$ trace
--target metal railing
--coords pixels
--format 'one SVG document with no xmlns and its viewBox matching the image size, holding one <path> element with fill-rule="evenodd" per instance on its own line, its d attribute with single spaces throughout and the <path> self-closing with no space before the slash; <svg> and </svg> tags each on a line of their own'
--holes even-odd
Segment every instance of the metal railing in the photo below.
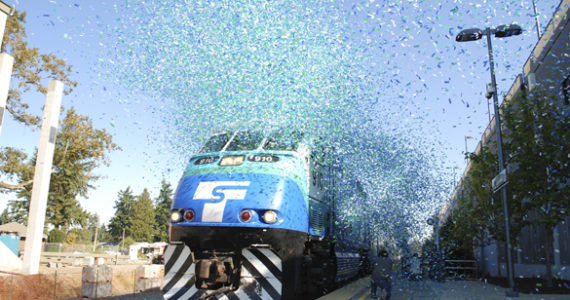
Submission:
<svg viewBox="0 0 570 300">
<path fill-rule="evenodd" d="M 477 262 L 474 260 L 445 260 L 445 267 L 446 273 L 448 277 L 464 279 L 465 278 L 477 278 Z"/>
</svg>

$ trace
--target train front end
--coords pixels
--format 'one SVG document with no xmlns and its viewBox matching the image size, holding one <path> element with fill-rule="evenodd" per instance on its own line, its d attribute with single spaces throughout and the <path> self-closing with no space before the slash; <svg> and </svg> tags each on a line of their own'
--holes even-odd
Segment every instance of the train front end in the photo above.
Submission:
<svg viewBox="0 0 570 300">
<path fill-rule="evenodd" d="M 287 299 L 293 296 L 288 294 L 299 284 L 298 276 L 303 249 L 309 227 L 308 208 L 307 166 L 302 153 L 302 135 L 275 133 L 269 136 L 254 132 L 241 131 L 236 133 L 221 134 L 211 138 L 199 154 L 192 157 L 177 188 L 171 213 L 170 244 L 165 255 L 165 282 L 163 293 L 166 299 L 210 298 L 222 294 L 237 298 Z"/>
</svg>

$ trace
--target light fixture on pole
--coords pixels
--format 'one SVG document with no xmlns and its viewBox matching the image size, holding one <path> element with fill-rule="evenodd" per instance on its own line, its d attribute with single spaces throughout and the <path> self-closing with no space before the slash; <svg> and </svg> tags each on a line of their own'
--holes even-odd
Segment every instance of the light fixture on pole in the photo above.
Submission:
<svg viewBox="0 0 570 300">
<path fill-rule="evenodd" d="M 7 17 L 13 15 L 15 11 L 15 6 L 10 6 L 4 2 L 5 1 L 0 0 L 0 35 L 0 45 L 2 42 L 3 36 L 4 34 Z"/>
<path fill-rule="evenodd" d="M 0 0 L 0 11 L 4 13 L 8 16 L 12 16 L 15 10 L 15 7 L 7 4 L 3 1 Z"/>
<path fill-rule="evenodd" d="M 474 139 L 474 137 L 472 136 L 465 136 L 465 154 L 466 156 L 468 152 L 467 141 L 469 139 Z"/>
<path fill-rule="evenodd" d="M 485 31 L 478 28 L 474 28 L 462 30 L 456 37 L 456 42 L 464 42 L 473 41 L 481 39 L 483 35 L 487 35 L 487 43 L 491 77 L 492 93 L 494 108 L 495 128 L 497 143 L 497 150 L 500 175 L 505 168 L 503 157 L 501 129 L 497 92 L 497 89 L 492 51 L 491 35 L 500 38 L 518 35 L 522 34 L 522 29 L 519 25 L 513 24 L 511 25 L 501 25 L 494 28 L 486 28 Z M 509 290 L 506 291 L 506 296 L 511 297 L 518 296 L 518 292 L 514 291 L 514 271 L 512 257 L 512 246 L 510 240 L 510 224 L 507 200 L 506 187 L 501 188 L 501 194 L 505 223 L 505 239 L 507 251 L 507 268 L 509 284 Z"/>
</svg>

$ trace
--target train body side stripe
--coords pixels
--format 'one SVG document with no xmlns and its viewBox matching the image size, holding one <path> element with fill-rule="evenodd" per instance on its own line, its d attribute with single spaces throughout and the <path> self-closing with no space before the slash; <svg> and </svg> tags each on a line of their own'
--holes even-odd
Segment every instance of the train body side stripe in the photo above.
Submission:
<svg viewBox="0 0 570 300">
<path fill-rule="evenodd" d="M 184 250 L 185 246 L 186 245 L 169 245 L 166 250 L 165 253 L 166 262 L 165 267 L 165 274 L 169 273 L 171 269 L 180 255 L 183 250 Z"/>
<path fill-rule="evenodd" d="M 238 296 L 242 299 L 265 300 L 270 300 L 281 299 L 273 296 L 265 289 L 261 283 L 257 281 L 251 273 L 243 265 L 241 269 L 241 274 L 242 278 L 249 278 L 249 283 L 240 286 L 240 288 L 236 291 L 235 291 Z"/>
<path fill-rule="evenodd" d="M 245 294 L 243 298 L 243 299 L 260 300 L 265 300 L 262 298 L 258 295 L 255 292 L 252 288 L 248 288 L 243 290 L 243 294 L 244 292 Z M 279 299 L 281 298 L 276 298 Z"/>
<path fill-rule="evenodd" d="M 254 248 L 249 250 L 255 257 L 259 259 L 264 266 L 268 268 L 271 273 L 279 280 L 281 281 L 282 279 L 282 273 L 280 269 L 275 265 L 273 261 L 272 261 L 263 253 L 257 249 Z M 272 252 L 268 250 L 268 252 L 272 253 Z"/>
<path fill-rule="evenodd" d="M 184 275 L 193 263 L 191 259 L 185 259 L 184 263 L 172 278 L 163 288 L 163 292 L 168 292 Z"/>
<path fill-rule="evenodd" d="M 180 252 L 178 257 L 173 256 L 169 257 L 165 257 L 167 262 L 173 261 L 174 262 L 171 266 L 168 272 L 165 271 L 164 279 L 165 285 L 172 280 L 175 275 L 179 273 L 179 272 L 187 262 L 188 261 L 192 262 L 191 257 L 191 253 L 188 247 L 187 247 Z M 192 273 L 194 273 L 194 270 L 192 269 Z M 177 254 L 176 252 L 173 254 Z M 185 270 L 183 269 L 183 271 L 187 271 Z"/>
<path fill-rule="evenodd" d="M 227 296 L 229 300 L 240 300 L 240 297 L 233 292 L 229 292 L 226 296 Z"/>
<path fill-rule="evenodd" d="M 164 295 L 165 299 L 171 300 L 184 299 L 184 300 L 189 299 L 197 299 L 203 293 L 195 287 L 195 276 L 192 276 L 184 285 L 183 287 L 179 288 L 175 287 L 168 292 Z"/>
<path fill-rule="evenodd" d="M 258 250 L 270 259 L 273 264 L 277 267 L 279 271 L 282 271 L 282 265 L 281 260 L 274 252 L 269 249 L 265 248 L 255 248 Z"/>
<path fill-rule="evenodd" d="M 281 298 L 279 290 L 279 291 L 275 289 L 272 285 L 256 268 L 251 261 L 247 259 L 243 261 L 243 266 L 267 292 L 271 297 L 273 299 L 279 299 Z"/>
</svg>

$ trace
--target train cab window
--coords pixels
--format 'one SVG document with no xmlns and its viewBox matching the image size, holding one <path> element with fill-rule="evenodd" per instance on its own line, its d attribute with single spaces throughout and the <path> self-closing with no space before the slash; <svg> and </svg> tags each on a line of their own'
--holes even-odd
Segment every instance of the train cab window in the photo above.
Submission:
<svg viewBox="0 0 570 300">
<path fill-rule="evenodd" d="M 236 151 L 253 150 L 258 149 L 260 145 L 264 138 L 264 134 L 262 132 L 254 131 L 239 131 L 236 135 L 231 141 L 229 145 L 227 146 L 226 151 Z"/>
<path fill-rule="evenodd" d="M 200 153 L 217 152 L 221 151 L 226 143 L 227 143 L 231 136 L 231 133 L 225 133 L 213 136 L 212 136 L 200 151 Z"/>
<path fill-rule="evenodd" d="M 268 150 L 275 150 L 292 151 L 296 150 L 303 136 L 302 132 L 296 131 L 291 132 L 285 131 L 274 132 L 269 138 L 263 147 L 263 149 Z"/>
</svg>

